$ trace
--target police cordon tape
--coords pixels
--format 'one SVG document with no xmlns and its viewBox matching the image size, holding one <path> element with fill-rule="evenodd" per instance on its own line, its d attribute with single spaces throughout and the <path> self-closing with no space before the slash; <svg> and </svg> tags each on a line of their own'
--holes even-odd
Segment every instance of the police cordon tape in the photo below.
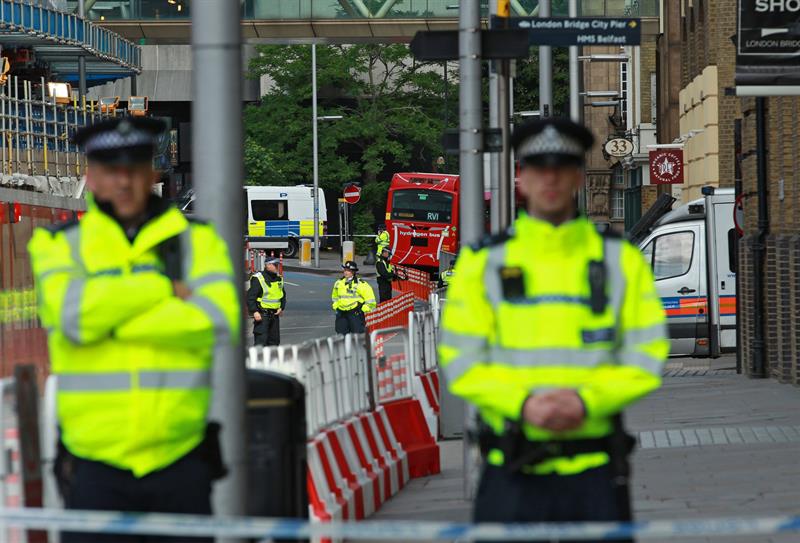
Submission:
<svg viewBox="0 0 800 543">
<path fill-rule="evenodd" d="M 10 527 L 99 533 L 174 536 L 202 536 L 256 538 L 265 541 L 273 539 L 306 539 L 323 537 L 354 540 L 455 541 L 506 540 L 510 541 L 611 540 L 635 537 L 639 539 L 662 538 L 771 535 L 800 532 L 800 516 L 765 517 L 748 519 L 740 518 L 721 518 L 673 521 L 665 520 L 624 523 L 512 524 L 477 524 L 442 522 L 394 521 L 333 522 L 320 524 L 294 519 L 243 518 L 161 514 L 137 514 L 95 511 L 74 511 L 26 508 L 0 508 L 0 530 Z"/>
</svg>

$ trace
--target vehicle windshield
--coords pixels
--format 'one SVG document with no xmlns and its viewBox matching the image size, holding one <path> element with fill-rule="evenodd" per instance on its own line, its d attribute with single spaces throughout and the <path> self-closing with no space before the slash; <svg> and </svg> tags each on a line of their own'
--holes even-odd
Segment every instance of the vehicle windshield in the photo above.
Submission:
<svg viewBox="0 0 800 543">
<path fill-rule="evenodd" d="M 393 220 L 419 221 L 441 223 L 450 223 L 452 219 L 453 198 L 452 194 L 439 191 L 412 189 L 406 189 L 393 192 L 391 216 Z"/>
</svg>

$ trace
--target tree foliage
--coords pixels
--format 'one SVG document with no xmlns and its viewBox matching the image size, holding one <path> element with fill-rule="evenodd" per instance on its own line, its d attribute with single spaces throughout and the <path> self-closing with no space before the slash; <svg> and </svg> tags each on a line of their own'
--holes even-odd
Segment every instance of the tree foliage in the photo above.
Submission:
<svg viewBox="0 0 800 543">
<path fill-rule="evenodd" d="M 339 192 L 345 183 L 358 182 L 363 186 L 362 201 L 354 211 L 365 218 L 356 221 L 364 230 L 369 223 L 369 231 L 383 213 L 388 185 L 392 173 L 404 170 L 430 171 L 437 157 L 443 154 L 440 142 L 446 116 L 455 121 L 458 91 L 451 73 L 447 92 L 450 96 L 445 106 L 445 82 L 441 65 L 415 62 L 410 56 L 406 45 L 317 45 L 318 117 L 341 115 L 341 120 L 319 121 L 319 185 L 327 191 Z M 254 184 L 292 185 L 312 182 L 312 110 L 311 47 L 306 45 L 292 46 L 261 46 L 250 67 L 252 77 L 267 77 L 272 85 L 259 104 L 246 108 L 244 118 L 246 137 L 246 177 Z"/>
<path fill-rule="evenodd" d="M 514 105 L 516 111 L 530 111 L 539 109 L 539 63 L 538 48 L 532 47 L 530 57 L 517 61 L 517 76 L 514 83 Z M 567 48 L 553 48 L 553 110 L 552 114 L 568 116 L 569 98 L 569 56 Z"/>
</svg>

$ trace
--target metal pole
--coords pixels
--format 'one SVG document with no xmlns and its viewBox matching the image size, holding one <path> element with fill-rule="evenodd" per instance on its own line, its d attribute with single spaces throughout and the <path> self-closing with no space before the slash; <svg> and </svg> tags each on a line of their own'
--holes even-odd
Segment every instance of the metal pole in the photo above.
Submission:
<svg viewBox="0 0 800 543">
<path fill-rule="evenodd" d="M 317 77 L 316 54 L 316 44 L 312 44 L 312 128 L 313 150 L 313 193 L 314 245 L 314 267 L 319 269 L 319 199 L 318 195 L 319 189 L 318 156 L 318 125 L 317 102 Z"/>
<path fill-rule="evenodd" d="M 84 56 L 81 54 L 78 58 L 79 82 L 79 96 L 85 96 L 87 91 L 86 80 L 86 65 Z M 81 19 L 85 18 L 85 0 L 78 0 L 78 14 Z"/>
<path fill-rule="evenodd" d="M 194 181 L 198 196 L 198 212 L 213 222 L 227 245 L 233 264 L 234 276 L 237 286 L 244 276 L 242 257 L 243 251 L 243 236 L 242 229 L 244 204 L 242 186 L 243 176 L 242 83 L 240 7 L 238 2 L 220 2 L 216 0 L 197 0 L 192 3 L 192 38 L 194 99 L 192 103 L 192 153 Z M 230 470 L 228 476 L 219 482 L 214 492 L 215 514 L 222 516 L 244 515 L 246 511 L 247 466 L 245 405 L 246 395 L 246 377 L 242 334 L 235 346 L 221 346 L 216 349 L 212 378 L 214 392 L 211 411 L 212 418 L 222 423 L 221 443 L 224 459 Z"/>
<path fill-rule="evenodd" d="M 539 69 L 540 115 L 543 118 L 553 116 L 552 106 L 553 100 L 552 81 L 553 76 L 552 61 L 552 47 L 548 46 L 539 46 Z M 551 16 L 551 0 L 540 0 L 539 5 L 539 17 L 547 18 Z"/>
<path fill-rule="evenodd" d="M 483 147 L 481 81 L 481 26 L 479 0 L 462 0 L 459 4 L 459 123 L 460 149 L 459 154 L 460 176 L 459 214 L 460 244 L 465 246 L 481 239 L 484 235 L 483 168 Z M 440 384 L 441 407 L 440 428 L 443 436 L 450 437 L 464 434 L 465 423 L 472 418 L 473 409 L 465 408 L 465 403 L 449 392 L 443 380 Z M 473 470 L 469 464 L 469 452 L 473 448 L 464 444 L 464 472 L 469 473 Z M 465 495 L 468 489 L 465 485 Z"/>
<path fill-rule="evenodd" d="M 499 233 L 502 229 L 501 222 L 501 210 L 503 203 L 501 196 L 500 177 L 501 179 L 501 166 L 500 162 L 502 153 L 489 153 L 490 170 L 489 188 L 490 196 L 490 229 L 493 234 Z M 489 79 L 489 120 L 491 128 L 501 128 L 499 113 L 499 61 L 492 61 L 492 72 Z M 496 12 L 496 7 L 493 7 L 493 12 Z M 492 0 L 496 4 L 497 0 Z"/>
<path fill-rule="evenodd" d="M 460 73 L 459 100 L 460 135 L 460 242 L 462 246 L 479 241 L 484 234 L 483 215 L 483 186 L 482 155 L 483 147 L 481 85 L 481 33 L 479 0 L 462 0 L 460 5 L 459 24 L 459 51 Z"/>
<path fill-rule="evenodd" d="M 499 62 L 500 70 L 498 74 L 498 93 L 499 97 L 498 110 L 499 121 L 502 137 L 502 151 L 500 155 L 499 174 L 499 193 L 500 207 L 499 226 L 502 231 L 511 225 L 511 213 L 513 197 L 511 166 L 510 131 L 510 61 L 503 60 Z"/>
<path fill-rule="evenodd" d="M 569 96 L 570 118 L 577 123 L 581 122 L 583 114 L 580 95 L 580 80 L 581 76 L 579 58 L 579 50 L 578 46 L 570 46 L 569 49 Z M 578 16 L 578 9 L 577 0 L 569 0 L 568 9 L 568 14 L 570 18 L 574 18 Z"/>
<path fill-rule="evenodd" d="M 766 97 L 756 97 L 756 132 L 758 214 L 757 225 L 758 229 L 757 238 L 753 246 L 754 284 L 754 331 L 752 344 L 753 354 L 753 377 L 767 377 L 767 369 L 765 337 L 765 320 L 764 315 L 766 307 L 764 296 L 764 289 L 765 283 L 764 276 L 765 268 L 766 240 L 769 230 L 767 179 L 767 167 Z"/>
</svg>

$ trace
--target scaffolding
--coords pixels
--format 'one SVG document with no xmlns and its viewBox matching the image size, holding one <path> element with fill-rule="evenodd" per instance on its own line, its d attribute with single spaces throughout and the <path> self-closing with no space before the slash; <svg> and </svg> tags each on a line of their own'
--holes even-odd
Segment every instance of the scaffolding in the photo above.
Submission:
<svg viewBox="0 0 800 543">
<path fill-rule="evenodd" d="M 12 75 L 0 87 L 0 155 L 1 165 L 0 174 L 23 174 L 32 176 L 81 177 L 85 169 L 86 159 L 71 141 L 72 136 L 81 127 L 111 116 L 125 114 L 125 110 L 116 110 L 111 114 L 101 113 L 98 101 L 82 99 L 78 101 L 77 95 L 73 94 L 70 103 L 61 103 L 54 97 L 48 96 L 47 82 L 42 77 L 39 84 Z"/>
</svg>

